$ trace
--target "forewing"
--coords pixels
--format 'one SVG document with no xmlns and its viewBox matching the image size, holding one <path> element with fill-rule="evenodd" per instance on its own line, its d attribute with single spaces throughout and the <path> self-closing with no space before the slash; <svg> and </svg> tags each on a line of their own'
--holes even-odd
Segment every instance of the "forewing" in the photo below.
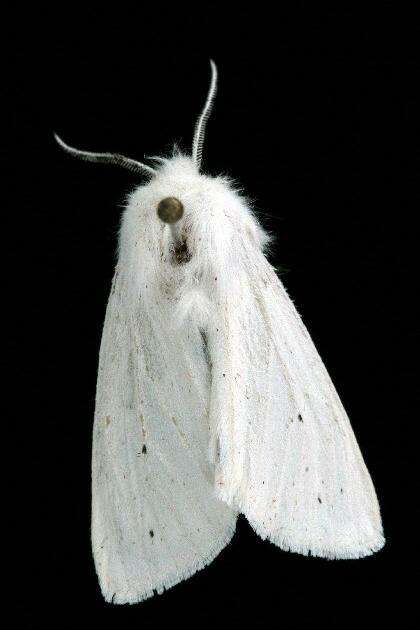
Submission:
<svg viewBox="0 0 420 630">
<path fill-rule="evenodd" d="M 107 600 L 119 603 L 140 601 L 181 581 L 206 565 L 218 554 L 232 536 L 235 528 L 236 512 L 214 496 L 214 473 L 207 457 L 209 436 L 208 421 L 209 376 L 200 333 L 193 323 L 177 335 L 167 333 L 169 314 L 157 309 L 154 318 L 140 305 L 134 313 L 127 310 L 125 286 L 117 271 L 108 305 L 101 347 L 93 441 L 92 532 L 93 552 L 102 592 Z"/>
<path fill-rule="evenodd" d="M 220 497 L 243 512 L 258 533 L 286 550 L 332 558 L 353 558 L 367 555 L 379 549 L 384 544 L 378 503 L 373 485 L 343 406 L 309 335 L 282 284 L 261 252 L 242 244 L 236 248 L 240 253 L 234 269 L 229 269 L 217 297 L 220 312 L 211 331 L 211 349 L 213 364 L 211 411 L 214 426 L 212 451 L 216 466 L 216 490 Z"/>
</svg>

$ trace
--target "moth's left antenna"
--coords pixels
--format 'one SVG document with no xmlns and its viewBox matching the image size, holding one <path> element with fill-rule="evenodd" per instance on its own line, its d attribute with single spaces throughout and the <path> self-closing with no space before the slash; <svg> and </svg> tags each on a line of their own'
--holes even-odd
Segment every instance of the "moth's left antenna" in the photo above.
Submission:
<svg viewBox="0 0 420 630">
<path fill-rule="evenodd" d="M 92 162 L 113 164 L 127 169 L 133 172 L 138 173 L 153 175 L 156 173 L 155 169 L 135 160 L 131 159 L 119 154 L 107 153 L 98 153 L 86 151 L 82 151 L 68 145 L 56 134 L 54 132 L 54 136 L 59 145 L 67 152 L 72 155 L 83 160 Z"/>
<path fill-rule="evenodd" d="M 197 121 L 193 140 L 192 155 L 194 161 L 199 171 L 202 159 L 202 152 L 204 141 L 206 124 L 211 112 L 217 89 L 217 81 L 218 75 L 217 68 L 213 60 L 210 60 L 211 72 L 211 81 L 206 101 L 203 109 Z"/>
</svg>

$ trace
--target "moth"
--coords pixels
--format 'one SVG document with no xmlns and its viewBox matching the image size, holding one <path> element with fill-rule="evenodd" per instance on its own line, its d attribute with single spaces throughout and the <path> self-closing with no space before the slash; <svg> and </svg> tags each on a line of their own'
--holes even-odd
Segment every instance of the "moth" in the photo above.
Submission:
<svg viewBox="0 0 420 630">
<path fill-rule="evenodd" d="M 360 558 L 381 549 L 384 542 L 377 496 L 344 408 L 311 339 L 283 285 L 264 254 L 269 239 L 248 204 L 226 177 L 209 177 L 200 171 L 206 124 L 216 92 L 217 68 L 211 61 L 211 81 L 207 99 L 196 124 L 191 156 L 176 152 L 169 158 L 154 158 L 151 166 L 119 155 L 94 153 L 72 148 L 55 136 L 62 148 L 80 159 L 119 165 L 142 175 L 145 181 L 131 193 L 122 217 L 117 263 L 107 308 L 100 351 L 93 439 L 92 474 L 92 548 L 101 589 L 106 601 L 120 604 L 139 602 L 175 585 L 209 564 L 232 539 L 238 514 L 243 513 L 257 534 L 287 551 L 333 559 Z"/>
</svg>

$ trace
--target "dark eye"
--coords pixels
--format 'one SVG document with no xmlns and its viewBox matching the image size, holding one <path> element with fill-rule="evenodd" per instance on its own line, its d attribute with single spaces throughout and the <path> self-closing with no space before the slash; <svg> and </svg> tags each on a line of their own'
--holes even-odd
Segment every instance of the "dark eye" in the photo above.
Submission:
<svg viewBox="0 0 420 630">
<path fill-rule="evenodd" d="M 171 224 L 175 223 L 182 217 L 184 209 L 182 203 L 177 198 L 173 197 L 168 197 L 161 200 L 158 205 L 157 210 L 158 215 L 161 220 L 166 223 Z"/>
</svg>

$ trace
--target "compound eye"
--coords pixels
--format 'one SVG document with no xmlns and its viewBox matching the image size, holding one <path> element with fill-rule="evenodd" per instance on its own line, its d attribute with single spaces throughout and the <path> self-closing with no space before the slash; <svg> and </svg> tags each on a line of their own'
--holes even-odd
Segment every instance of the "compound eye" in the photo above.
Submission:
<svg viewBox="0 0 420 630">
<path fill-rule="evenodd" d="M 157 209 L 157 213 L 159 217 L 164 223 L 171 224 L 175 223 L 180 220 L 183 214 L 184 209 L 182 203 L 177 198 L 173 197 L 168 197 L 161 200 L 158 205 Z"/>
</svg>

